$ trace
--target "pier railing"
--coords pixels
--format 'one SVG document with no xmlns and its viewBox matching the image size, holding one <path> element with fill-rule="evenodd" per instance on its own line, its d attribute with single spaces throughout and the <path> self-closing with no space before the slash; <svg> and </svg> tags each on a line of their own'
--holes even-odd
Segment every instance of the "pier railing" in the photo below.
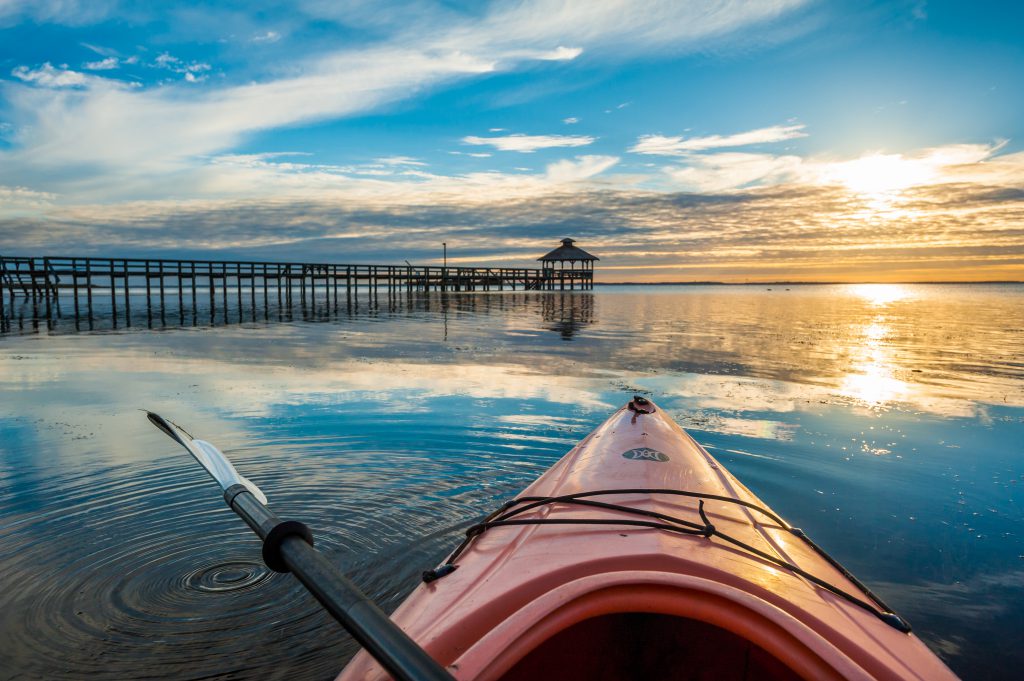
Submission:
<svg viewBox="0 0 1024 681">
<path fill-rule="evenodd" d="M 337 305 L 340 296 L 349 301 L 364 294 L 372 299 L 384 293 L 391 297 L 403 291 L 499 291 L 584 290 L 593 288 L 593 270 L 554 270 L 550 269 L 313 263 L 285 263 L 281 262 L 79 257 L 0 257 L 0 318 L 7 316 L 6 307 L 14 308 L 19 298 L 44 307 L 46 316 L 62 314 L 61 299 L 71 298 L 69 302 L 76 317 L 82 314 L 92 317 L 97 297 L 102 296 L 105 308 L 117 319 L 119 313 L 130 317 L 133 298 L 143 295 L 147 310 L 158 304 L 161 311 L 172 301 L 178 310 L 227 307 L 230 295 L 241 308 L 244 297 L 254 308 L 260 298 L 266 307 L 275 302 L 279 307 L 323 298 Z"/>
</svg>

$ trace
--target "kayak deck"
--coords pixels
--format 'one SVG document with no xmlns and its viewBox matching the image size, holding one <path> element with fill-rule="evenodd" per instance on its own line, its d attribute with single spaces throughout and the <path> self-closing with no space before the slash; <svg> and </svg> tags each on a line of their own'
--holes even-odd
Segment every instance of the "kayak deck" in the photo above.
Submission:
<svg viewBox="0 0 1024 681">
<path fill-rule="evenodd" d="M 690 534 L 627 524 L 642 516 L 609 507 L 547 502 L 517 513 L 515 519 L 528 524 L 490 526 L 471 537 L 452 561 L 458 568 L 417 588 L 393 615 L 393 620 L 459 679 L 767 678 L 928 679 L 956 678 L 917 638 L 883 622 L 877 615 L 779 564 L 791 564 L 840 591 L 870 602 L 870 595 L 777 518 L 735 503 L 645 492 L 627 492 L 588 498 L 674 518 L 733 537 L 771 560 L 702 532 Z M 635 400 L 607 420 L 529 487 L 521 497 L 554 497 L 611 489 L 667 489 L 722 496 L 759 507 L 764 505 L 653 403 Z M 343 680 L 388 678 L 368 655 L 360 652 L 338 678 Z"/>
</svg>

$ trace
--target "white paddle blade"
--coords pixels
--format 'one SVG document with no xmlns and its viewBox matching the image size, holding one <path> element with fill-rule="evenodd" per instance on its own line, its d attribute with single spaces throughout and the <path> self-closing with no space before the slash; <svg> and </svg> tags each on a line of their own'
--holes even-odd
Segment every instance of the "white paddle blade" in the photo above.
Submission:
<svg viewBox="0 0 1024 681">
<path fill-rule="evenodd" d="M 239 475 L 242 484 L 264 505 L 268 504 L 268 500 L 262 490 L 249 480 L 243 476 Z"/>
<path fill-rule="evenodd" d="M 206 441 L 195 439 L 190 442 L 194 447 L 188 448 L 193 455 L 219 484 L 225 490 L 236 484 L 240 484 L 246 487 L 263 505 L 268 503 L 267 497 L 255 484 L 239 474 L 227 457 L 214 445 Z"/>
<path fill-rule="evenodd" d="M 204 468 L 225 491 L 234 484 L 240 484 L 247 488 L 262 503 L 267 505 L 267 499 L 264 493 L 253 483 L 239 474 L 232 464 L 222 452 L 209 442 L 195 439 L 180 427 L 153 412 L 147 412 L 147 416 L 152 423 L 184 447 Z"/>
</svg>

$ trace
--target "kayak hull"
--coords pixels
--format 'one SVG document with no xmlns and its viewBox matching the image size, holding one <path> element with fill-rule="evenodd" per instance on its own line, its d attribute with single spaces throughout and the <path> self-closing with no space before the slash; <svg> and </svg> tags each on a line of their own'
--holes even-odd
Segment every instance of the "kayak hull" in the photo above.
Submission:
<svg viewBox="0 0 1024 681">
<path fill-rule="evenodd" d="M 391 618 L 459 680 L 606 678 L 952 679 L 957 677 L 918 639 L 891 626 L 867 610 L 774 563 L 718 538 L 622 524 L 530 524 L 493 527 L 475 537 L 457 559 L 454 572 L 418 587 Z M 616 489 L 671 489 L 726 497 L 764 508 L 764 504 L 652 402 L 641 401 L 620 409 L 532 484 L 519 497 L 547 497 Z M 600 500 L 704 524 L 803 570 L 867 602 L 865 592 L 787 526 L 745 506 L 706 499 L 701 517 L 698 498 L 632 491 L 601 496 Z M 622 522 L 638 517 L 611 509 L 559 503 L 542 505 L 516 516 L 519 520 L 577 521 L 588 519 Z M 360 651 L 337 679 L 344 681 L 389 678 L 369 656 Z M 581 669 L 582 659 L 595 660 L 593 670 Z"/>
</svg>

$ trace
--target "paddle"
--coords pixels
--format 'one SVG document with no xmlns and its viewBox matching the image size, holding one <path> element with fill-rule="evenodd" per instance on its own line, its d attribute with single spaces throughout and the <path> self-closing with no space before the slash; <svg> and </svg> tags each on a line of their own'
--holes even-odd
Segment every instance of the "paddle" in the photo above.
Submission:
<svg viewBox="0 0 1024 681">
<path fill-rule="evenodd" d="M 314 548 L 312 535 L 306 526 L 296 521 L 283 521 L 266 506 L 267 498 L 256 485 L 239 474 L 227 457 L 212 444 L 194 438 L 175 424 L 152 412 L 146 412 L 149 420 L 188 451 L 206 470 L 223 489 L 225 501 L 263 540 L 263 559 L 268 567 L 278 572 L 292 572 L 335 619 L 398 681 L 453 681 L 453 677 L 397 626 L 335 566 Z"/>
</svg>

